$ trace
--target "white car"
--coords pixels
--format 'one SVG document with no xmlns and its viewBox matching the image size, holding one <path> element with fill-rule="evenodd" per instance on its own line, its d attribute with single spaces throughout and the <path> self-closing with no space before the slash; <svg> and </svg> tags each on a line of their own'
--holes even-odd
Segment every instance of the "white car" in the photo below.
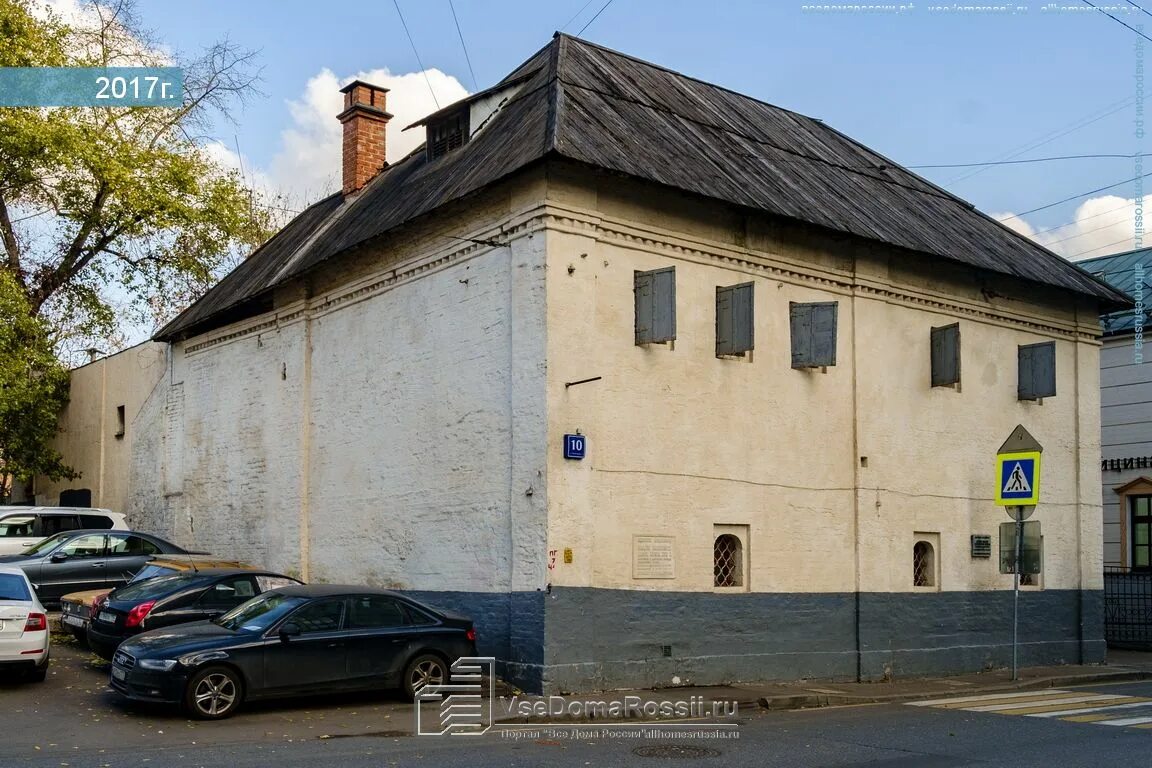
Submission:
<svg viewBox="0 0 1152 768">
<path fill-rule="evenodd" d="M 0 566 L 0 670 L 12 670 L 23 673 L 32 681 L 44 681 L 49 665 L 50 636 L 46 611 L 39 601 L 24 571 L 20 568 Z"/>
<path fill-rule="evenodd" d="M 0 508 L 0 555 L 18 554 L 45 538 L 61 532 L 83 529 L 125 530 L 129 528 L 124 515 L 106 509 L 54 507 L 30 507 L 9 506 Z"/>
</svg>

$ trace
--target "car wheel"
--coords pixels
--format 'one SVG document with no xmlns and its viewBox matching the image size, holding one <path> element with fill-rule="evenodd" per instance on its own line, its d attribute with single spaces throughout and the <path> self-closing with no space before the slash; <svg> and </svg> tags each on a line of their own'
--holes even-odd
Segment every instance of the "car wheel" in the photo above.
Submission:
<svg viewBox="0 0 1152 768">
<path fill-rule="evenodd" d="M 233 715 L 242 700 L 242 683 L 238 674 L 232 669 L 222 666 L 210 666 L 193 675 L 186 688 L 184 704 L 189 713 L 200 719 L 222 719 Z"/>
<path fill-rule="evenodd" d="M 44 663 L 42 666 L 34 668 L 27 676 L 28 680 L 32 682 L 44 682 L 46 679 L 50 661 L 46 658 Z"/>
<path fill-rule="evenodd" d="M 414 657 L 406 666 L 403 679 L 403 692 L 409 700 L 413 700 L 420 689 L 429 684 L 438 685 L 448 682 L 449 677 L 447 664 L 441 657 L 430 654 Z"/>
</svg>

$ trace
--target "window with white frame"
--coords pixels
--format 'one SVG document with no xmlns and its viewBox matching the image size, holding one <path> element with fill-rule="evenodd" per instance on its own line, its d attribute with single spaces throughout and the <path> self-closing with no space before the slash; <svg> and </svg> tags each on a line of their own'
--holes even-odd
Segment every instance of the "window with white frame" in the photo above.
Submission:
<svg viewBox="0 0 1152 768">
<path fill-rule="evenodd" d="M 714 588 L 719 591 L 747 591 L 749 585 L 748 572 L 748 525 L 715 525 L 713 533 L 713 556 Z"/>
</svg>

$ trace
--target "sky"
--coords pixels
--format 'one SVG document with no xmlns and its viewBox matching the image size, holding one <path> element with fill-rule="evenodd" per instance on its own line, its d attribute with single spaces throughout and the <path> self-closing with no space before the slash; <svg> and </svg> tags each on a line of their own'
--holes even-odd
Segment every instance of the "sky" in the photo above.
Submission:
<svg viewBox="0 0 1152 768">
<path fill-rule="evenodd" d="M 212 140 L 222 162 L 237 164 L 237 148 L 248 178 L 302 206 L 339 187 L 339 86 L 356 76 L 389 87 L 388 159 L 396 160 L 423 140 L 418 131 L 401 129 L 440 106 L 495 83 L 562 30 L 658 64 L 822 120 L 903 165 L 911 167 L 1088 154 L 1117 154 L 1125 157 L 1065 160 L 971 168 L 919 168 L 916 172 L 1075 261 L 1133 248 L 1135 183 L 1131 181 L 1090 195 L 1084 194 L 1152 171 L 1152 156 L 1142 169 L 1133 154 L 1152 151 L 1152 136 L 1140 137 L 1137 122 L 1143 107 L 1141 69 L 1152 44 L 1120 21 L 1152 36 L 1152 14 L 1127 1 L 1093 0 L 1116 19 L 1075 1 L 1003 4 L 998 2 L 889 4 L 892 11 L 845 3 L 648 0 L 482 0 L 328 0 L 324 3 L 262 0 L 138 0 L 142 24 L 171 49 L 191 54 L 224 37 L 258 52 L 261 94 L 214 127 Z"/>
</svg>

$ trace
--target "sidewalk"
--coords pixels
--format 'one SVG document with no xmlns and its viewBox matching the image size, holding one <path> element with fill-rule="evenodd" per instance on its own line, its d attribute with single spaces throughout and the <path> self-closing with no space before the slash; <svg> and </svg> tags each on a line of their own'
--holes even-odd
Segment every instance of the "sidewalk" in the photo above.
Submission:
<svg viewBox="0 0 1152 768">
<path fill-rule="evenodd" d="M 635 709 L 643 711 L 644 705 L 690 701 L 736 703 L 741 713 L 758 709 L 785 710 L 878 703 L 892 703 L 953 696 L 1143 680 L 1152 679 L 1152 652 L 1109 650 L 1107 664 L 1021 668 L 1018 681 L 1012 681 L 1009 669 L 947 677 L 911 679 L 870 683 L 839 683 L 820 681 L 802 681 L 782 683 L 739 683 L 723 686 L 691 687 L 645 690 L 626 690 L 589 694 L 576 694 L 563 697 L 566 702 L 599 701 L 618 701 L 639 702 Z M 513 700 L 507 691 L 498 691 L 499 699 L 496 705 L 496 721 L 506 723 L 587 722 L 595 717 L 566 715 L 526 716 L 511 708 Z M 515 702 L 522 709 L 526 704 L 547 707 L 549 697 L 518 695 Z M 637 713 L 634 719 L 649 719 Z"/>
</svg>

